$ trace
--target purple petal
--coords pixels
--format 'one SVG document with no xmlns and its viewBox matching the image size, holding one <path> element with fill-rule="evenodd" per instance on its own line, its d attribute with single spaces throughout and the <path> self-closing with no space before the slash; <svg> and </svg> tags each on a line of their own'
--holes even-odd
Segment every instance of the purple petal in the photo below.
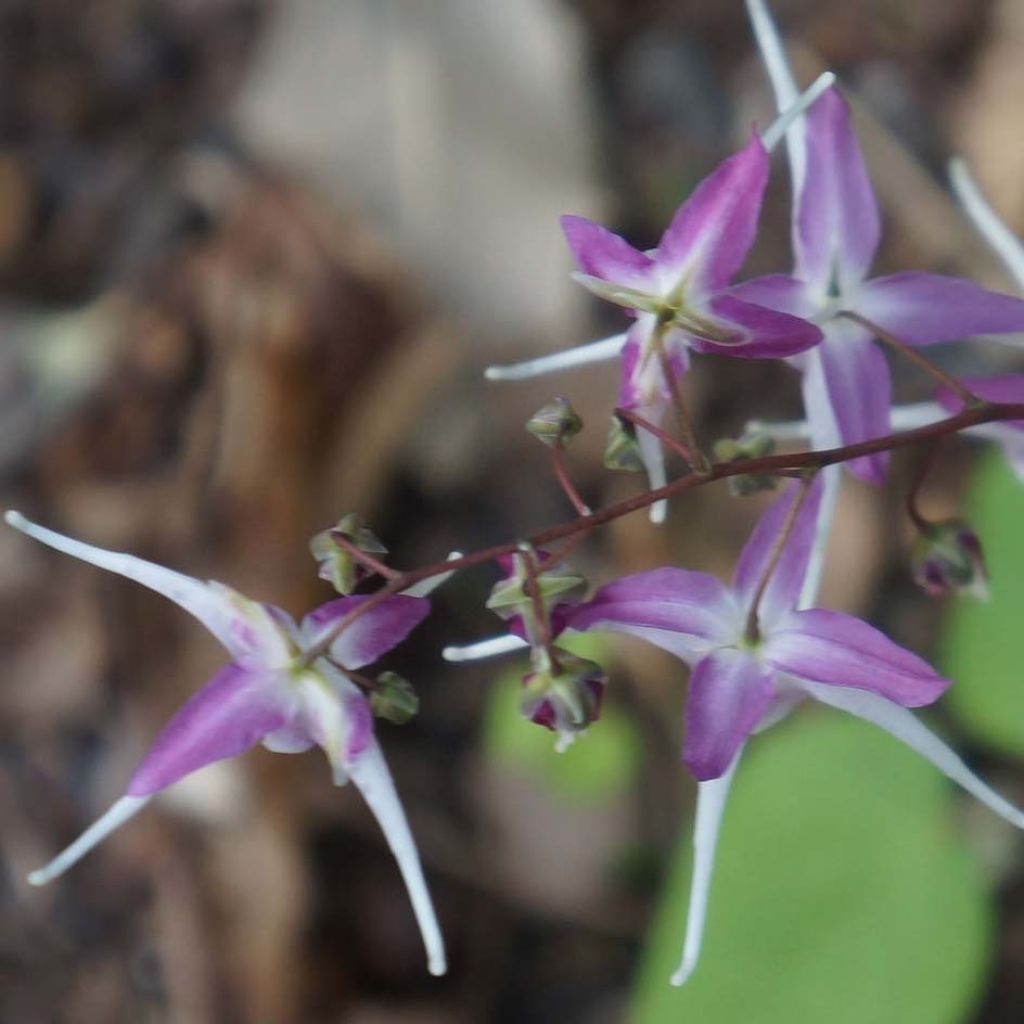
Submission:
<svg viewBox="0 0 1024 1024">
<path fill-rule="evenodd" d="M 773 699 L 775 690 L 771 672 L 749 654 L 733 649 L 721 649 L 700 660 L 692 673 L 686 713 L 686 731 L 683 760 L 696 778 L 702 781 L 717 778 L 726 772 L 743 742 L 756 726 Z"/>
<path fill-rule="evenodd" d="M 654 348 L 651 332 L 656 328 L 656 318 L 650 314 L 641 314 L 629 331 L 622 352 L 620 384 L 617 403 L 620 408 L 635 410 L 649 419 L 641 410 L 653 406 L 660 406 L 672 401 L 672 390 L 667 384 L 660 359 Z M 689 338 L 677 329 L 669 329 L 663 340 L 671 374 L 677 384 L 690 366 L 687 345 Z"/>
<path fill-rule="evenodd" d="M 706 574 L 674 568 L 661 568 L 621 578 L 599 589 L 591 601 L 583 603 L 571 612 L 568 622 L 569 628 L 582 631 L 590 630 L 627 633 L 639 637 L 684 659 L 700 656 L 711 647 L 731 642 L 742 628 L 742 617 L 730 592 L 721 582 Z"/>
<path fill-rule="evenodd" d="M 809 319 L 819 312 L 820 306 L 804 281 L 788 275 L 775 274 L 753 279 L 731 287 L 727 293 L 745 302 L 786 313 L 805 319 Z"/>
<path fill-rule="evenodd" d="M 771 635 L 763 653 L 764 658 L 777 668 L 798 678 L 831 685 L 857 688 L 873 692 L 906 707 L 924 706 L 936 700 L 950 684 L 922 659 L 896 644 L 878 630 L 861 620 L 843 613 L 818 609 L 792 612 Z"/>
<path fill-rule="evenodd" d="M 744 149 L 727 159 L 698 185 L 688 200 L 680 207 L 659 243 L 655 259 L 659 272 L 674 283 L 684 276 L 701 292 L 717 291 L 727 284 L 740 268 L 755 237 L 762 199 L 769 173 L 769 158 L 758 136 L 754 135 Z"/>
<path fill-rule="evenodd" d="M 836 443 L 847 445 L 886 435 L 890 430 L 891 380 L 888 365 L 884 355 L 865 330 L 848 321 L 834 320 L 826 325 L 824 342 L 807 357 L 808 388 L 824 388 L 824 394 L 816 396 L 818 404 L 825 400 L 834 420 L 834 440 L 817 436 L 814 430 L 821 413 L 810 416 L 814 446 Z M 868 482 L 878 484 L 884 480 L 889 464 L 888 452 L 854 459 L 844 465 L 853 475 Z M 820 361 L 816 371 L 810 367 L 815 358 Z"/>
<path fill-rule="evenodd" d="M 561 217 L 560 222 L 568 244 L 581 270 L 587 275 L 635 288 L 647 289 L 651 286 L 653 261 L 648 255 L 637 250 L 618 235 L 597 224 L 582 217 L 568 215 Z"/>
<path fill-rule="evenodd" d="M 710 305 L 713 313 L 725 322 L 727 328 L 737 324 L 743 332 L 744 340 L 737 344 L 720 344 L 707 339 L 693 337 L 691 344 L 695 351 L 746 358 L 784 358 L 804 351 L 822 341 L 822 331 L 812 323 L 794 316 L 742 300 L 732 295 L 721 295 L 713 299 Z"/>
<path fill-rule="evenodd" d="M 354 620 L 333 642 L 330 649 L 331 658 L 344 667 L 353 670 L 373 662 L 399 643 L 430 613 L 430 600 L 404 595 L 395 595 L 385 600 Z M 308 643 L 314 643 L 357 607 L 369 599 L 369 595 L 357 595 L 333 600 L 312 611 L 302 620 L 302 631 Z"/>
<path fill-rule="evenodd" d="M 989 291 L 963 279 L 918 272 L 906 272 L 866 282 L 855 296 L 855 311 L 908 344 L 924 344 L 961 339 L 975 335 L 1008 333 L 1024 331 L 1024 300 Z"/>
<path fill-rule="evenodd" d="M 184 776 L 214 761 L 236 756 L 257 744 L 269 733 L 283 726 L 290 714 L 287 694 L 283 695 L 278 675 L 251 671 L 230 663 L 180 709 L 160 734 L 131 779 L 126 791 L 128 795 L 138 797 L 150 795 L 168 786 Z"/>
<path fill-rule="evenodd" d="M 822 493 L 822 483 L 820 473 L 811 484 L 760 601 L 758 615 L 761 626 L 768 627 L 797 604 L 804 582 L 814 542 Z M 800 483 L 794 480 L 773 503 L 759 521 L 740 556 L 734 578 L 734 588 L 741 607 L 747 610 L 767 569 L 782 529 L 800 493 Z"/>
<path fill-rule="evenodd" d="M 825 295 L 835 272 L 841 292 L 851 291 L 865 277 L 876 251 L 880 235 L 880 224 L 877 204 L 858 143 L 852 128 L 849 107 L 837 89 L 831 88 L 816 101 L 806 115 L 807 135 L 807 160 L 805 181 L 800 195 L 795 228 L 796 274 Z"/>
</svg>

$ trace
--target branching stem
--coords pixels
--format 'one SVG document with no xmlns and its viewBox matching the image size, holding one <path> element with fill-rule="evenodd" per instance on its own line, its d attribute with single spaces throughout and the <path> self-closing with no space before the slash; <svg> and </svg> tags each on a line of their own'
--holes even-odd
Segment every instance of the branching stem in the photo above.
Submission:
<svg viewBox="0 0 1024 1024">
<path fill-rule="evenodd" d="M 536 548 L 589 531 L 627 515 L 647 508 L 656 502 L 717 481 L 744 474 L 776 474 L 786 471 L 820 468 L 865 456 L 950 436 L 975 426 L 1024 418 L 1024 403 L 985 403 L 967 407 L 955 415 L 931 424 L 836 448 L 774 455 L 714 464 L 706 475 L 689 473 L 663 486 L 608 505 L 592 514 L 549 527 L 527 539 Z M 333 628 L 305 651 L 301 659 L 303 664 L 310 664 L 326 652 L 337 637 L 356 619 L 392 596 L 425 579 L 483 564 L 519 550 L 519 541 L 512 541 L 479 550 L 461 557 L 405 572 L 390 581 L 336 623 Z"/>
</svg>

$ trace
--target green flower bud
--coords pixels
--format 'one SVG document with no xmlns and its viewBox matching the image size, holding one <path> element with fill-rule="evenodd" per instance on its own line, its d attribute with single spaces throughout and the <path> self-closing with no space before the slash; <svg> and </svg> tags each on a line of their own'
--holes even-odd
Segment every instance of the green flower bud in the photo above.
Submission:
<svg viewBox="0 0 1024 1024">
<path fill-rule="evenodd" d="M 949 592 L 964 592 L 980 598 L 988 598 L 988 577 L 979 538 L 965 521 L 954 519 L 929 524 L 921 530 L 913 545 L 911 557 L 915 581 L 931 596 L 939 596 Z"/>
<path fill-rule="evenodd" d="M 716 441 L 713 446 L 715 462 L 724 463 L 750 459 L 763 458 L 772 454 L 775 448 L 774 440 L 766 434 L 746 434 L 739 439 L 727 438 Z M 727 478 L 727 486 L 733 497 L 744 497 L 762 491 L 775 489 L 778 478 L 771 474 L 742 474 Z"/>
<path fill-rule="evenodd" d="M 419 711 L 419 698 L 409 681 L 394 672 L 386 671 L 376 677 L 374 689 L 368 698 L 373 715 L 399 725 L 404 724 L 413 718 Z"/>
<path fill-rule="evenodd" d="M 566 398 L 559 396 L 543 406 L 527 421 L 525 429 L 549 447 L 559 447 L 567 445 L 570 440 L 582 430 L 583 422 Z"/>
<path fill-rule="evenodd" d="M 544 651 L 539 668 L 523 678 L 525 692 L 520 705 L 521 712 L 528 720 L 556 732 L 559 737 L 558 746 L 562 750 L 591 724 L 599 719 L 606 678 L 600 665 L 559 648 L 553 650 L 554 660 Z"/>
<path fill-rule="evenodd" d="M 341 517 L 334 527 L 316 534 L 310 541 L 310 552 L 319 564 L 319 577 L 330 582 L 339 593 L 348 596 L 368 573 L 366 567 L 360 564 L 351 552 L 338 542 L 338 536 L 342 537 L 359 550 L 373 555 L 386 554 L 388 550 L 354 512 Z"/>
<path fill-rule="evenodd" d="M 612 414 L 604 457 L 604 464 L 607 469 L 631 472 L 643 472 L 645 468 L 637 438 L 635 425 L 616 414 Z"/>
</svg>

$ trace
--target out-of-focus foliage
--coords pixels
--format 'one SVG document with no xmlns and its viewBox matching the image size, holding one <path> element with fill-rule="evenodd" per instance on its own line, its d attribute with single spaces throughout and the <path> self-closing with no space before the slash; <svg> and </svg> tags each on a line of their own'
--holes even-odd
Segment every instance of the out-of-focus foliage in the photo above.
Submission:
<svg viewBox="0 0 1024 1024">
<path fill-rule="evenodd" d="M 978 467 L 972 484 L 968 509 L 971 521 L 983 544 L 991 575 L 990 598 L 987 602 L 961 600 L 956 603 L 945 634 L 943 668 L 956 682 L 947 699 L 970 732 L 995 748 L 1011 754 L 1024 754 L 1024 669 L 1020 655 L 1021 613 L 1024 603 L 1024 489 L 999 452 L 992 452 Z"/>
<path fill-rule="evenodd" d="M 701 967 L 682 990 L 666 984 L 679 959 L 691 865 L 688 824 L 680 845 L 637 984 L 634 1020 L 639 1024 L 691 1021 L 712 1024 L 753 1020 L 763 1024 L 950 1024 L 962 1021 L 977 992 L 988 954 L 989 911 L 980 872 L 958 831 L 945 781 L 921 759 L 871 726 L 823 711 L 776 730 L 764 743 L 755 739 L 736 780 L 723 828 Z"/>
</svg>

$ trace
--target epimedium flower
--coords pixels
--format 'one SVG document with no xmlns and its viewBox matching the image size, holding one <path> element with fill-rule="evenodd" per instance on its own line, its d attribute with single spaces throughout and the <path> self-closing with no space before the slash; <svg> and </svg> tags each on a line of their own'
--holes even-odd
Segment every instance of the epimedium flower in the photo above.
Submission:
<svg viewBox="0 0 1024 1024">
<path fill-rule="evenodd" d="M 878 206 L 852 125 L 849 106 L 836 87 L 829 87 L 805 114 L 804 148 L 793 227 L 795 266 L 793 275 L 770 275 L 733 287 L 732 295 L 814 321 L 824 332 L 822 344 L 796 359 L 803 370 L 804 401 L 815 447 L 850 444 L 886 434 L 890 431 L 891 381 L 888 365 L 869 327 L 842 314 L 853 312 L 911 347 L 979 335 L 1024 332 L 1024 302 L 957 278 L 922 272 L 904 272 L 876 278 L 868 277 L 880 241 L 881 225 Z M 866 480 L 880 483 L 888 469 L 888 453 L 880 453 L 848 462 L 849 471 Z"/>
<path fill-rule="evenodd" d="M 446 971 L 444 946 L 411 831 L 373 730 L 373 716 L 368 699 L 347 674 L 372 662 L 400 642 L 430 612 L 428 600 L 407 594 L 391 596 L 344 626 L 342 621 L 369 597 L 363 595 L 338 598 L 317 608 L 298 624 L 280 608 L 248 599 L 223 584 L 195 579 L 130 555 L 91 546 L 32 523 L 16 512 L 6 512 L 7 523 L 50 547 L 148 586 L 195 616 L 226 648 L 232 660 L 182 706 L 159 735 L 127 784 L 125 795 L 48 865 L 28 876 L 33 885 L 43 885 L 62 874 L 115 829 L 139 812 L 157 793 L 209 763 L 241 754 L 258 744 L 278 753 L 299 753 L 318 745 L 327 754 L 337 786 L 351 778 L 379 823 L 403 877 L 426 948 L 430 973 L 437 975 Z M 303 653 L 320 645 L 325 651 L 309 661 Z"/>
<path fill-rule="evenodd" d="M 511 366 L 488 368 L 488 379 L 519 379 L 622 355 L 622 372 L 618 404 L 657 426 L 675 400 L 677 384 L 689 365 L 689 351 L 753 358 L 779 358 L 803 351 L 821 341 L 820 329 L 800 318 L 735 296 L 728 288 L 753 243 L 769 172 L 769 153 L 788 125 L 833 79 L 826 73 L 762 136 L 755 132 L 745 147 L 729 158 L 700 183 L 675 214 L 655 249 L 645 253 L 605 228 L 582 217 L 565 215 L 560 223 L 580 270 L 573 277 L 599 297 L 620 305 L 635 322 L 628 332 L 566 352 Z M 653 487 L 663 486 L 666 478 L 661 444 L 649 431 L 638 430 L 641 455 Z M 663 518 L 664 505 L 653 507 L 652 517 Z"/>
<path fill-rule="evenodd" d="M 915 749 L 993 810 L 1018 827 L 1024 828 L 1024 815 L 977 778 L 953 751 L 907 710 L 933 703 L 950 684 L 929 665 L 864 621 L 841 612 L 799 606 L 813 552 L 822 492 L 820 475 L 811 483 L 795 482 L 778 497 L 759 522 L 741 554 L 731 587 L 707 574 L 667 567 L 625 577 L 608 584 L 569 614 L 569 629 L 627 633 L 669 651 L 691 666 L 683 760 L 699 781 L 694 838 L 695 856 L 691 898 L 682 961 L 671 981 L 683 985 L 698 963 L 719 828 L 733 775 L 748 737 L 778 721 L 808 696 L 874 723 Z"/>
</svg>

